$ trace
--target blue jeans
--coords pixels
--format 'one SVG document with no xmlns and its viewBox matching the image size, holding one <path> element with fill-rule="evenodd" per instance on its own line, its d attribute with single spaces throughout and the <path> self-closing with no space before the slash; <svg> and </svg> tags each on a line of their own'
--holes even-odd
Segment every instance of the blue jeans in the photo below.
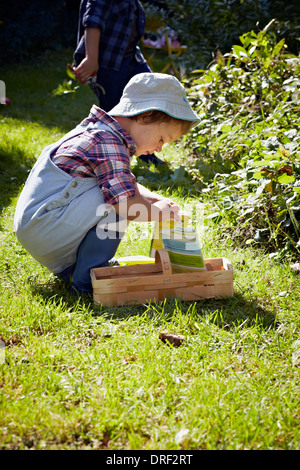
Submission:
<svg viewBox="0 0 300 470">
<path fill-rule="evenodd" d="M 105 91 L 104 95 L 98 87 L 95 91 L 98 98 L 100 108 L 107 112 L 109 112 L 120 100 L 124 88 L 130 79 L 136 74 L 146 72 L 151 72 L 150 68 L 146 62 L 140 63 L 136 60 L 135 55 L 123 58 L 120 71 L 103 68 L 99 68 L 97 76 L 97 81 Z"/>
</svg>

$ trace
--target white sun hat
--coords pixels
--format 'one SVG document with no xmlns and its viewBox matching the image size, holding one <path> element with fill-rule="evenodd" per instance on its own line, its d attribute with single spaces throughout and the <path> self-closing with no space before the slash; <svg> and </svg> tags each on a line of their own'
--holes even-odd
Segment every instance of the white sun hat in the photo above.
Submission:
<svg viewBox="0 0 300 470">
<path fill-rule="evenodd" d="M 129 117 L 151 110 L 159 110 L 175 118 L 190 121 L 195 121 L 195 125 L 201 120 L 191 107 L 187 99 L 184 87 L 176 77 L 166 74 L 145 72 L 147 73 L 140 73 L 132 77 L 125 87 L 120 101 L 108 114 L 115 116 L 125 116 Z"/>
</svg>

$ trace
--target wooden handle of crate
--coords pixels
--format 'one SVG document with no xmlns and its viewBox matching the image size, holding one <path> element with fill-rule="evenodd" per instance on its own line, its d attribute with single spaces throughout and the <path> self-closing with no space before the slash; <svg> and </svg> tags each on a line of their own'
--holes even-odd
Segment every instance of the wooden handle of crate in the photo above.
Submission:
<svg viewBox="0 0 300 470">
<path fill-rule="evenodd" d="M 155 253 L 155 263 L 158 263 L 162 265 L 162 268 L 163 274 L 167 274 L 168 275 L 172 273 L 172 271 L 169 257 L 168 252 L 166 249 L 157 249 Z"/>
</svg>

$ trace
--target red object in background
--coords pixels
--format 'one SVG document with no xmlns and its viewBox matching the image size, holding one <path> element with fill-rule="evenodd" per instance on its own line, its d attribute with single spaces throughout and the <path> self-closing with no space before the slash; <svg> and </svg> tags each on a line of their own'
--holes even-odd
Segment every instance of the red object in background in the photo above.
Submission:
<svg viewBox="0 0 300 470">
<path fill-rule="evenodd" d="M 10 104 L 10 102 L 9 98 L 5 97 L 2 97 L 1 100 L 1 104 L 7 106 L 11 105 Z"/>
</svg>

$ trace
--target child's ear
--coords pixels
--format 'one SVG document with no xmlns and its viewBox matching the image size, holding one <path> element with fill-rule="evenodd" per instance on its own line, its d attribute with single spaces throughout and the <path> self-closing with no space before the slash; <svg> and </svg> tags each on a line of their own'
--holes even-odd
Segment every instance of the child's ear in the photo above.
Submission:
<svg viewBox="0 0 300 470">
<path fill-rule="evenodd" d="M 144 112 L 138 115 L 137 118 L 137 122 L 140 124 L 144 124 L 149 123 L 149 118 L 153 113 L 153 111 L 151 110 Z"/>
</svg>

